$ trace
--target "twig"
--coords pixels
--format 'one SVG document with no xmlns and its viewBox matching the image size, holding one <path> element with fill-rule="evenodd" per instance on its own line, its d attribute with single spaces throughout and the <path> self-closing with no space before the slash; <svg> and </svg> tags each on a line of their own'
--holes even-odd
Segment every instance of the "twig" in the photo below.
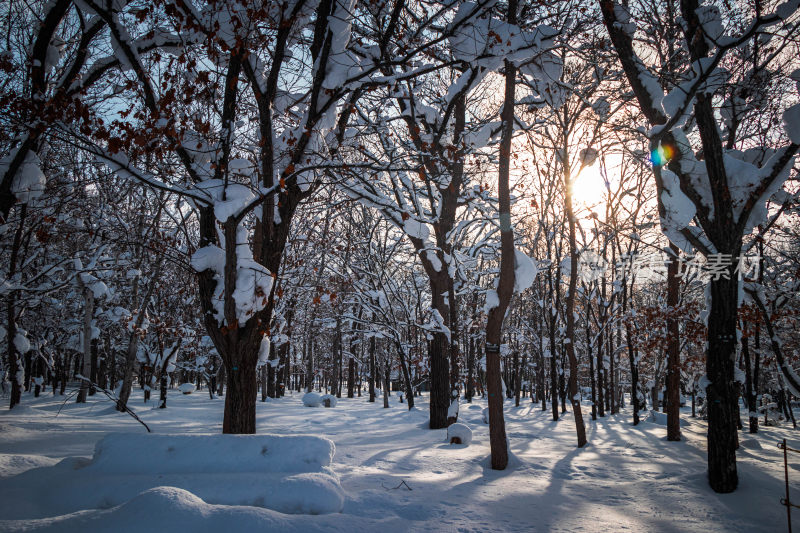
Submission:
<svg viewBox="0 0 800 533">
<path fill-rule="evenodd" d="M 82 380 L 87 382 L 97 390 L 103 392 L 106 397 L 115 403 L 118 410 L 119 406 L 119 400 L 113 392 L 107 389 L 103 388 L 81 375 L 76 376 Z M 152 432 L 148 425 L 129 407 L 125 404 L 124 411 L 145 427 L 148 433 L 152 433 Z M 65 404 L 73 395 L 72 394 L 67 396 L 56 416 L 58 415 Z"/>
<path fill-rule="evenodd" d="M 389 490 L 396 490 L 403 486 L 404 486 L 410 491 L 413 489 L 404 481 L 406 480 L 401 480 L 401 483 L 396 487 L 386 487 L 383 482 L 381 484 L 384 489 Z"/>
</svg>

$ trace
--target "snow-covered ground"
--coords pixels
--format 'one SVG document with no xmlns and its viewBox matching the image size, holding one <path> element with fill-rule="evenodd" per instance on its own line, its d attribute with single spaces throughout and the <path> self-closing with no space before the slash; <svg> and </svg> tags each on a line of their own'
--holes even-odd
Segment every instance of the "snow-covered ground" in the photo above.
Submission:
<svg viewBox="0 0 800 533">
<path fill-rule="evenodd" d="M 122 483 L 101 468 L 90 491 L 80 473 L 87 461 L 72 459 L 55 466 L 67 457 L 92 457 L 96 443 L 111 432 L 145 433 L 144 428 L 128 416 L 114 412 L 109 401 L 96 396 L 82 406 L 46 394 L 38 399 L 26 395 L 14 411 L 0 410 L 0 531 L 246 531 L 460 531 L 592 531 L 758 531 L 786 531 L 786 512 L 778 502 L 783 493 L 783 463 L 776 442 L 785 436 L 800 447 L 800 435 L 789 428 L 762 428 L 757 437 L 743 434 L 739 457 L 740 488 L 735 494 L 717 495 L 708 488 L 705 477 L 705 423 L 692 419 L 683 429 L 683 442 L 666 442 L 666 427 L 650 421 L 632 428 L 627 412 L 593 422 L 587 418 L 588 447 L 576 449 L 573 423 L 568 413 L 557 423 L 527 400 L 518 408 L 506 404 L 506 421 L 512 456 L 508 470 L 495 472 L 488 467 L 488 426 L 482 422 L 483 401 L 462 405 L 459 421 L 471 427 L 474 437 L 470 446 L 446 444 L 446 430 L 427 430 L 426 398 L 418 399 L 418 408 L 410 413 L 394 394 L 388 410 L 363 398 L 341 399 L 336 408 L 304 407 L 301 393 L 257 405 L 259 433 L 325 436 L 336 444 L 332 465 L 346 496 L 341 514 L 284 514 L 262 507 L 222 505 L 203 502 L 196 493 L 169 486 L 171 477 L 146 470 L 136 473 L 152 487 L 130 498 L 121 492 Z M 157 434 L 215 434 L 221 431 L 223 399 L 210 400 L 203 390 L 187 396 L 171 393 L 165 411 L 144 404 L 137 390 L 130 404 Z M 38 505 L 8 507 L 10 502 L 62 492 L 64 502 L 48 518 Z M 227 471 L 208 475 L 211 495 L 242 491 L 229 485 L 242 481 Z M 79 509 L 86 493 L 106 493 L 107 503 L 98 509 Z M 791 457 L 790 478 L 800 492 L 800 457 Z M 227 469 L 248 473 L 250 459 L 243 456 L 241 468 Z M 157 452 L 152 454 L 155 465 L 164 459 Z M 203 471 L 206 458 L 198 458 L 198 470 Z M 140 462 L 148 455 L 131 453 Z M 181 461 L 184 471 L 193 461 Z"/>
</svg>

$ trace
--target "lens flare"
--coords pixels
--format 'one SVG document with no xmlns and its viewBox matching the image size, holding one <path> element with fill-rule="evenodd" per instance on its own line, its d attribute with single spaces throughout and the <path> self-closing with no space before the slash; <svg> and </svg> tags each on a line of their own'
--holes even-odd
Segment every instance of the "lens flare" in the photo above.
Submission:
<svg viewBox="0 0 800 533">
<path fill-rule="evenodd" d="M 651 161 L 654 166 L 662 166 L 666 164 L 674 155 L 674 150 L 671 146 L 667 145 L 659 145 L 659 147 L 652 151 L 650 157 Z"/>
</svg>

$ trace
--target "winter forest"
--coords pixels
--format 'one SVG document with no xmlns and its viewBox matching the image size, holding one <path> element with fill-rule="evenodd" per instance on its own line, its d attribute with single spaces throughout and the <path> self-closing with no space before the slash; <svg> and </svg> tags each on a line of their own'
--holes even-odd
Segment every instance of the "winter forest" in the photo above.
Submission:
<svg viewBox="0 0 800 533">
<path fill-rule="evenodd" d="M 800 405 L 800 345 L 794 331 L 800 320 L 800 0 L 3 0 L 0 4 L 0 465 L 0 531 L 621 531 L 792 531 L 792 491 L 800 497 L 800 443 L 794 409 Z"/>
</svg>

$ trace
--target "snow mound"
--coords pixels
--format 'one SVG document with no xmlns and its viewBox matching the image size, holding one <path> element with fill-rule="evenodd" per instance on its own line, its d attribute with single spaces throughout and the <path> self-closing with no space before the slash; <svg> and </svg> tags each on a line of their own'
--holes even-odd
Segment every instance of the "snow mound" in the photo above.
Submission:
<svg viewBox="0 0 800 533">
<path fill-rule="evenodd" d="M 3 454 L 0 454 L 0 477 L 7 477 L 12 476 L 33 468 L 55 465 L 59 460 L 41 455 L 7 454 Z"/>
<path fill-rule="evenodd" d="M 292 514 L 323 514 L 340 512 L 344 504 L 344 493 L 337 477 L 330 467 L 335 448 L 330 440 L 312 436 L 241 435 L 186 435 L 110 434 L 97 443 L 92 460 L 68 458 L 53 467 L 30 470 L 12 478 L 0 479 L 0 492 L 9 496 L 0 500 L 0 516 L 9 519 L 28 519 L 67 514 L 86 509 L 105 509 L 123 504 L 144 491 L 162 486 L 176 487 L 207 503 L 261 507 Z"/>
<path fill-rule="evenodd" d="M 123 504 L 109 509 L 87 511 L 49 519 L 17 521 L 0 519 L 0 531 L 26 531 L 64 533 L 139 533 L 148 528 L 143 524 L 150 524 L 153 531 L 182 531 L 203 532 L 236 531 L 279 531 L 283 533 L 303 533 L 322 530 L 334 532 L 379 530 L 387 524 L 360 517 L 349 516 L 343 520 L 343 515 L 309 516 L 287 515 L 261 508 L 209 504 L 190 492 L 176 487 L 160 486 L 142 492 Z"/>
<path fill-rule="evenodd" d="M 466 424 L 460 423 L 454 423 L 447 427 L 447 441 L 452 444 L 458 444 L 469 445 L 472 440 L 472 431 Z M 453 441 L 457 439 L 457 443 Z"/>
<path fill-rule="evenodd" d="M 740 447 L 753 450 L 759 450 L 763 449 L 762 445 L 757 439 L 753 438 L 749 438 L 747 439 L 742 439 L 740 442 Z"/>
<path fill-rule="evenodd" d="M 326 394 L 321 397 L 321 402 L 324 407 L 328 408 L 337 406 L 338 400 L 336 396 L 330 394 Z"/>
<path fill-rule="evenodd" d="M 312 392 L 308 392 L 310 393 L 305 394 L 302 399 L 303 403 L 306 407 L 319 407 L 322 402 L 322 397 L 318 394 Z"/>
<path fill-rule="evenodd" d="M 651 410 L 646 421 L 652 423 L 660 425 L 667 426 L 667 414 L 665 413 Z M 682 427 L 688 426 L 688 421 L 682 418 L 679 421 L 679 426 Z"/>
<path fill-rule="evenodd" d="M 192 383 L 182 383 L 178 388 L 182 393 L 187 395 L 190 394 L 196 390 L 196 386 Z"/>
<path fill-rule="evenodd" d="M 484 408 L 482 411 L 482 419 L 484 424 L 489 424 L 489 410 L 488 408 Z"/>
</svg>

